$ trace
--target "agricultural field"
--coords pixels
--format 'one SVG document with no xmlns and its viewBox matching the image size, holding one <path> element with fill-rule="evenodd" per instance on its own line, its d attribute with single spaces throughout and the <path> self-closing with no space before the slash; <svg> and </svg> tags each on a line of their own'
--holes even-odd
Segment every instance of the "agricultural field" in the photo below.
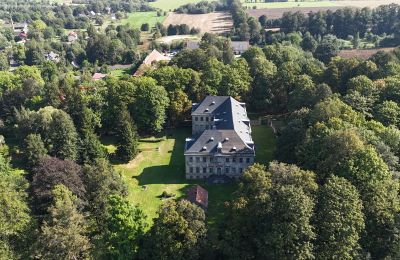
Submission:
<svg viewBox="0 0 400 260">
<path fill-rule="evenodd" d="M 154 2 L 152 2 L 151 1 L 150 6 L 161 9 L 165 11 L 172 11 L 177 8 L 183 5 L 191 3 L 197 3 L 203 1 L 214 1 L 212 0 L 157 0 Z"/>
<path fill-rule="evenodd" d="M 120 21 L 121 24 L 128 24 L 136 28 L 140 28 L 141 25 L 145 23 L 149 23 L 150 27 L 150 28 L 154 27 L 157 22 L 158 22 L 162 23 L 166 17 L 167 16 L 157 16 L 157 12 L 153 11 L 149 12 L 139 12 L 129 13 L 127 18 L 125 18 Z"/>
<path fill-rule="evenodd" d="M 297 2 L 293 0 L 286 2 L 260 3 L 242 1 L 244 6 L 248 6 L 248 13 L 254 17 L 258 17 L 265 14 L 268 18 L 273 19 L 280 18 L 284 12 L 292 11 L 290 12 L 300 12 L 305 13 L 323 11 L 330 10 L 334 11 L 340 8 L 346 7 L 355 7 L 360 8 L 367 7 L 374 8 L 383 5 L 389 4 L 394 2 L 397 3 L 400 1 L 392 0 L 379 0 L 375 1 L 365 0 L 357 0 L 353 1 L 349 0 L 341 1 L 309 1 Z M 256 9 L 252 9 L 255 5 Z"/>
<path fill-rule="evenodd" d="M 166 131 L 159 136 L 141 139 L 139 147 L 141 151 L 135 159 L 126 164 L 116 164 L 115 168 L 121 172 L 129 188 L 129 199 L 135 204 L 139 204 L 148 217 L 148 222 L 151 223 L 156 214 L 158 208 L 164 200 L 159 196 L 165 191 L 174 194 L 176 199 L 184 196 L 186 190 L 190 185 L 199 184 L 208 190 L 209 196 L 208 221 L 211 225 L 220 221 L 224 213 L 222 209 L 224 202 L 230 199 L 233 193 L 236 188 L 236 184 L 208 184 L 203 181 L 190 180 L 186 180 L 184 176 L 184 168 L 185 166 L 183 153 L 184 147 L 184 141 L 186 137 L 190 136 L 190 128 L 181 128 Z M 257 145 L 256 154 L 256 161 L 265 164 L 272 160 L 272 155 L 275 148 L 275 138 L 271 129 L 266 126 L 253 126 L 253 139 Z M 114 152 L 115 150 L 112 140 L 103 139 L 103 143 L 110 153 Z"/>
<path fill-rule="evenodd" d="M 392 51 L 396 48 L 389 47 L 387 48 L 383 48 L 363 49 L 359 49 L 345 50 L 341 50 L 338 55 L 339 56 L 345 58 L 353 58 L 355 57 L 363 59 L 367 59 L 379 51 L 388 52 Z"/>
<path fill-rule="evenodd" d="M 202 33 L 208 32 L 217 33 L 222 33 L 230 31 L 233 25 L 232 20 L 230 14 L 222 12 L 218 12 L 203 14 L 181 14 L 170 12 L 164 22 L 164 25 L 167 26 L 170 24 L 176 25 L 179 24 L 187 24 L 190 28 L 195 27 L 200 29 Z"/>
</svg>

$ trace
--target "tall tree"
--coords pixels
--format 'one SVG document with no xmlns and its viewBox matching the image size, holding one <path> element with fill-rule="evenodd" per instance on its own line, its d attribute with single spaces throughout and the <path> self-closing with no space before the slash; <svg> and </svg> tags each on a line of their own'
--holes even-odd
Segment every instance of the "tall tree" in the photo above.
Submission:
<svg viewBox="0 0 400 260">
<path fill-rule="evenodd" d="M 154 223 L 149 232 L 148 236 L 145 240 L 143 251 L 141 255 L 141 259 L 171 259 L 171 258 L 179 260 L 188 259 L 201 259 L 201 255 L 205 242 L 206 233 L 207 231 L 205 223 L 205 215 L 203 210 L 197 206 L 186 200 L 182 200 L 177 202 L 171 200 L 162 205 L 158 212 L 158 217 L 154 219 Z"/>
<path fill-rule="evenodd" d="M 88 237 L 86 237 L 86 224 L 83 215 L 77 210 L 76 203 L 77 199 L 68 188 L 63 185 L 55 185 L 52 191 L 53 195 L 53 202 L 49 210 L 49 218 L 45 220 L 42 225 L 40 234 L 38 240 L 38 249 L 37 257 L 48 259 L 81 259 L 89 257 L 89 251 L 91 246 Z"/>
<path fill-rule="evenodd" d="M 145 215 L 138 207 L 134 207 L 124 198 L 118 195 L 111 195 L 108 200 L 105 223 L 106 229 L 104 236 L 103 236 L 106 249 L 105 257 L 109 259 L 135 259 L 139 246 L 139 242 L 143 235 L 146 227 Z"/>
<path fill-rule="evenodd" d="M 362 211 L 363 207 L 357 190 L 350 182 L 343 178 L 333 176 L 318 190 L 318 202 L 316 208 L 316 221 L 315 225 L 317 234 L 316 245 L 316 258 L 321 259 L 352 259 L 358 256 L 361 249 L 359 242 L 364 226 L 364 216 Z"/>
<path fill-rule="evenodd" d="M 116 154 L 118 158 L 124 161 L 129 161 L 137 155 L 138 151 L 138 137 L 135 126 L 129 113 L 126 108 L 120 111 L 118 117 L 118 129 L 117 127 L 118 135 L 118 146 Z"/>
</svg>

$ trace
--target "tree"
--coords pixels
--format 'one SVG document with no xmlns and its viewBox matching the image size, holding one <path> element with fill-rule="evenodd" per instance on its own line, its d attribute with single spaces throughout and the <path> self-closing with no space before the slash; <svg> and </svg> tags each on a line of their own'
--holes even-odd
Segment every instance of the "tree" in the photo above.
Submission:
<svg viewBox="0 0 400 260">
<path fill-rule="evenodd" d="M 314 52 L 316 49 L 318 44 L 317 42 L 312 35 L 308 32 L 307 31 L 303 37 L 301 44 L 302 49 L 306 51 Z"/>
<path fill-rule="evenodd" d="M 39 160 L 37 165 L 33 170 L 33 176 L 30 190 L 33 201 L 32 200 L 34 212 L 40 215 L 41 214 L 45 214 L 47 209 L 53 200 L 53 195 L 52 191 L 55 186 L 59 184 L 62 184 L 68 188 L 73 194 L 79 198 L 81 202 L 84 200 L 85 188 L 81 179 L 81 167 L 73 162 L 68 160 L 62 160 L 52 157 L 44 157 Z"/>
<path fill-rule="evenodd" d="M 317 234 L 316 245 L 316 258 L 321 259 L 352 259 L 358 256 L 361 248 L 359 242 L 363 230 L 365 226 L 362 203 L 356 188 L 350 182 L 343 178 L 331 176 L 318 192 L 318 202 L 316 208 L 316 230 Z"/>
<path fill-rule="evenodd" d="M 78 149 L 78 144 L 77 133 L 73 122 L 71 118 L 68 114 L 61 110 L 56 110 L 51 114 L 52 119 L 49 127 L 49 131 L 48 135 L 52 146 L 51 147 L 50 154 L 57 157 L 61 159 L 67 159 L 75 161 L 77 159 Z"/>
<path fill-rule="evenodd" d="M 82 214 L 79 213 L 76 205 L 77 199 L 68 188 L 63 185 L 55 185 L 52 191 L 53 202 L 49 210 L 49 217 L 43 223 L 38 240 L 38 252 L 36 257 L 48 259 L 81 259 L 89 256 L 89 250 L 91 246 L 88 237 L 86 237 L 86 227 L 85 220 Z"/>
<path fill-rule="evenodd" d="M 164 123 L 166 119 L 166 110 L 169 104 L 168 94 L 164 88 L 164 87 L 157 85 L 156 80 L 146 77 L 142 77 L 140 78 L 132 79 L 132 81 L 136 87 L 135 96 L 135 102 L 130 106 L 130 110 L 139 130 L 142 131 L 158 132 L 162 130 Z"/>
<path fill-rule="evenodd" d="M 5 159 L 1 153 L 0 158 L 0 252 L 1 258 L 7 259 L 16 258 L 20 254 L 26 253 L 26 248 L 23 249 L 24 252 L 18 250 L 17 240 L 21 238 L 23 233 L 27 231 L 31 222 L 30 211 L 27 202 L 27 195 L 25 191 L 28 185 L 28 184 L 24 177 L 13 170 L 6 159 Z"/>
<path fill-rule="evenodd" d="M 140 257 L 142 259 L 171 259 L 171 258 L 179 260 L 188 259 L 200 259 L 201 254 L 204 246 L 207 229 L 205 223 L 205 215 L 203 210 L 197 206 L 186 200 L 181 200 L 177 202 L 173 200 L 170 200 L 162 205 L 158 212 L 158 217 L 154 219 L 154 223 L 150 230 L 148 235 L 145 240 L 143 250 Z"/>
<path fill-rule="evenodd" d="M 124 161 L 129 161 L 137 155 L 138 151 L 138 138 L 135 126 L 131 118 L 127 109 L 122 109 L 119 114 L 118 121 L 118 129 L 117 127 L 118 135 L 118 143 L 119 143 L 116 154 L 118 158 Z"/>
<path fill-rule="evenodd" d="M 83 137 L 80 141 L 79 148 L 80 148 L 79 153 L 79 162 L 84 163 L 89 163 L 93 162 L 98 159 L 105 158 L 107 157 L 107 153 L 105 148 L 102 145 L 98 137 L 95 133 L 91 132 L 84 132 Z"/>
<path fill-rule="evenodd" d="M 30 168 L 32 168 L 37 165 L 37 164 L 41 158 L 47 155 L 47 150 L 42 140 L 40 135 L 36 134 L 30 134 L 24 140 L 25 144 L 24 148 L 24 152 L 27 165 Z"/>
<path fill-rule="evenodd" d="M 385 100 L 374 108 L 374 118 L 385 125 L 392 125 L 396 126 L 399 124 L 400 120 L 400 108 L 396 102 L 390 101 Z"/>
<path fill-rule="evenodd" d="M 328 64 L 332 57 L 338 56 L 337 55 L 339 51 L 339 45 L 337 40 L 335 36 L 330 35 L 326 35 L 321 42 L 317 47 L 314 53 L 315 57 L 321 61 Z"/>
<path fill-rule="evenodd" d="M 143 235 L 146 227 L 145 216 L 143 212 L 137 207 L 133 207 L 128 200 L 118 195 L 111 195 L 108 199 L 106 218 L 105 221 L 106 230 L 104 236 L 103 236 L 106 249 L 105 257 L 109 259 L 134 259 L 137 253 L 139 246 L 139 242 Z"/>
</svg>

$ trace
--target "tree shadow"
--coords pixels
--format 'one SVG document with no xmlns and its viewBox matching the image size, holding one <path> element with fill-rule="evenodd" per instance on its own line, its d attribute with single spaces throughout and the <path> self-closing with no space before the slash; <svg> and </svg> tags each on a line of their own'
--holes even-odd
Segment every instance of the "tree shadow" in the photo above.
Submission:
<svg viewBox="0 0 400 260">
<path fill-rule="evenodd" d="M 174 145 L 172 150 L 166 152 L 171 154 L 170 161 L 168 165 L 162 165 L 152 166 L 144 168 L 141 174 L 132 178 L 137 179 L 139 185 L 160 184 L 183 184 L 188 182 L 185 178 L 185 171 L 184 150 L 184 146 L 185 138 L 190 135 L 190 128 L 182 130 L 175 133 L 171 131 L 166 131 L 165 133 L 166 139 L 175 139 Z"/>
</svg>

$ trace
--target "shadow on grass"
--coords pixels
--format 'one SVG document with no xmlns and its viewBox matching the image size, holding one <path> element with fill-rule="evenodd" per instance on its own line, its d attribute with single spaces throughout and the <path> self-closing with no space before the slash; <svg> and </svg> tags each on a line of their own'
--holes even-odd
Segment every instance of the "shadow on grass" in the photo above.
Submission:
<svg viewBox="0 0 400 260">
<path fill-rule="evenodd" d="M 173 137 L 169 131 L 165 133 L 168 139 L 176 139 L 172 150 L 166 152 L 171 154 L 171 158 L 168 165 L 164 165 L 152 166 L 144 168 L 141 174 L 133 177 L 137 179 L 139 185 L 158 184 L 183 184 L 188 182 L 185 178 L 184 173 L 185 167 L 185 163 L 183 154 L 184 150 L 184 142 L 185 138 L 190 134 L 187 128 L 180 131 L 176 131 Z M 145 140 L 148 141 L 154 141 L 152 140 Z"/>
</svg>

